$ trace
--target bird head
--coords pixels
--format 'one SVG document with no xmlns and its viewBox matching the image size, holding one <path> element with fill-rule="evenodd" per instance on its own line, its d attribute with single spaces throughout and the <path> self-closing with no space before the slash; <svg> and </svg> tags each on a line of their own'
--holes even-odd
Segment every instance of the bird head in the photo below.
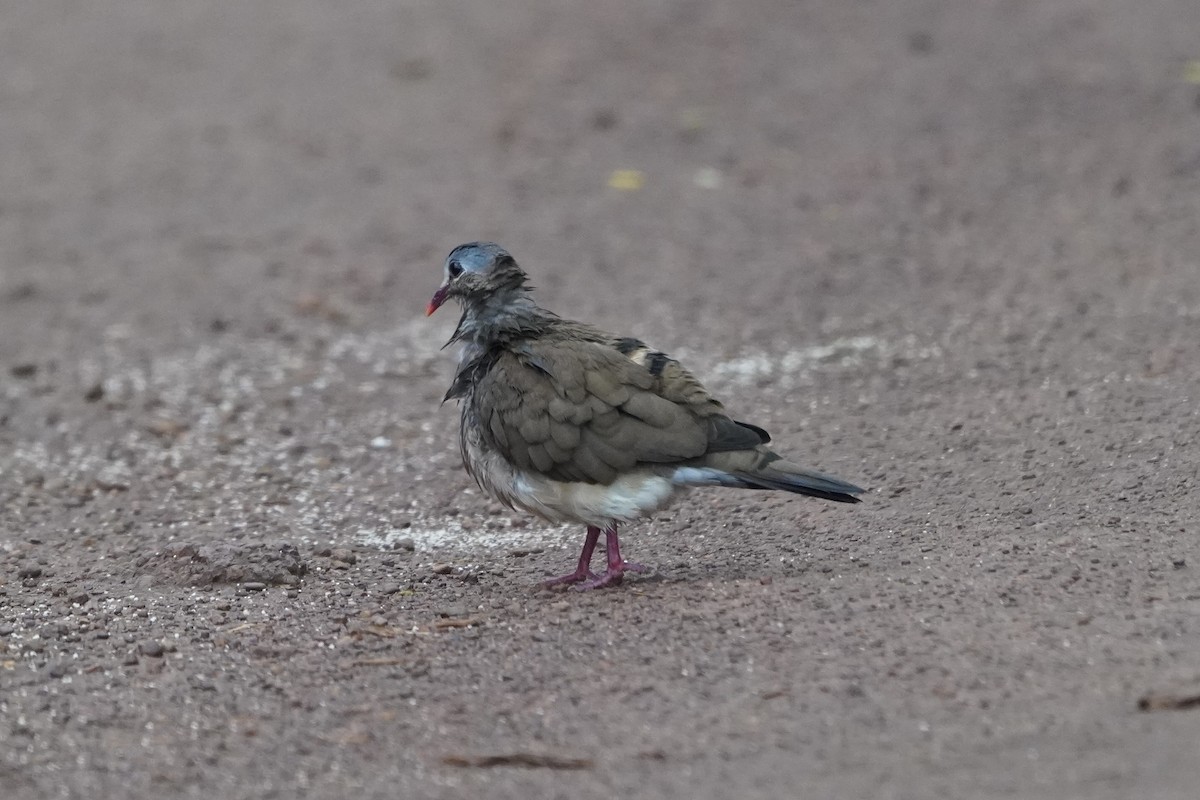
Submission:
<svg viewBox="0 0 1200 800">
<path fill-rule="evenodd" d="M 450 298 L 456 298 L 465 303 L 474 300 L 479 301 L 504 290 L 526 290 L 527 277 L 510 254 L 497 244 L 489 242 L 474 242 L 457 246 L 447 257 L 444 266 L 444 280 L 430 300 L 426 310 L 427 316 L 432 314 Z"/>
</svg>

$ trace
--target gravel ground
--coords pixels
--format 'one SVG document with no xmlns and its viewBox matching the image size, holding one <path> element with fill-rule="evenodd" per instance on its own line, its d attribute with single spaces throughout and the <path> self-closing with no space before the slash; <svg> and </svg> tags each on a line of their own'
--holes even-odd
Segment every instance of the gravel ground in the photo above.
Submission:
<svg viewBox="0 0 1200 800">
<path fill-rule="evenodd" d="M 0 780 L 6 798 L 613 798 L 1195 798 L 1200 709 L 1200 11 L 1193 0 L 605 2 L 72 2 L 5 3 L 0 18 L 0 734 Z M 627 555 L 657 568 L 613 591 L 541 592 L 537 582 L 572 565 L 582 532 L 533 522 L 482 497 L 460 469 L 454 408 L 438 406 L 453 367 L 444 343 L 455 315 L 421 316 L 451 246 L 481 237 L 500 240 L 530 271 L 548 308 L 647 340 L 685 360 L 738 416 L 769 428 L 782 450 L 871 489 L 856 508 L 756 493 L 702 491 L 627 533 Z"/>
</svg>

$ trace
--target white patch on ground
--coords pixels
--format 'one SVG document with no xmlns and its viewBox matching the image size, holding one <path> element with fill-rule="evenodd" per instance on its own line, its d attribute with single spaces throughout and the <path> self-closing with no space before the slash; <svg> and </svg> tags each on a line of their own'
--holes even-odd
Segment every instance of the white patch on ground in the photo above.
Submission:
<svg viewBox="0 0 1200 800">
<path fill-rule="evenodd" d="M 357 528 L 357 542 L 386 549 L 399 539 L 411 539 L 418 551 L 489 555 L 517 550 L 571 550 L 582 540 L 583 526 L 554 526 L 501 516 L 457 517 L 424 516 L 418 507 L 400 507 L 406 487 L 418 487 L 424 473 L 458 468 L 458 453 L 452 447 L 430 453 L 427 446 L 451 424 L 432 416 L 435 409 L 398 408 L 393 402 L 368 403 L 353 416 L 339 416 L 321 393 L 329 387 L 353 386 L 363 393 L 389 392 L 395 386 L 451 373 L 453 356 L 439 349 L 449 331 L 434 333 L 423 318 L 402 321 L 389 330 L 361 333 L 330 328 L 321 335 L 327 346 L 315 348 L 307 337 L 295 344 L 271 339 L 238 343 L 236 350 L 221 341 L 146 359 L 120 325 L 109 331 L 90 357 L 76 363 L 66 383 L 78 391 L 100 383 L 105 401 L 124 424 L 105 440 L 78 435 L 88 417 L 68 417 L 57 423 L 53 436 L 13 441 L 5 469 L 21 484 L 44 486 L 49 495 L 129 489 L 141 473 L 172 476 L 161 497 L 163 508 L 209 494 L 223 498 L 204 518 L 166 522 L 171 529 L 204 526 L 307 543 L 336 541 Z M 714 392 L 769 383 L 786 390 L 818 382 L 821 375 L 840 370 L 875 370 L 902 358 L 912 362 L 942 357 L 938 347 L 908 336 L 889 343 L 873 336 L 854 336 L 776 353 L 748 348 L 723 361 L 712 358 L 711 351 L 677 354 Z M 277 404 L 284 395 L 298 406 L 297 418 L 312 425 L 295 438 L 277 435 Z M 360 484 L 364 476 L 396 486 L 398 508 L 378 510 Z M 39 387 L 34 381 L 5 383 L 0 395 L 24 401 Z M 161 435 L 147 433 L 156 422 L 168 423 Z M 412 458 L 417 447 L 426 447 L 420 459 Z"/>
<path fill-rule="evenodd" d="M 785 389 L 801 383 L 810 375 L 820 370 L 855 368 L 900 357 L 913 361 L 941 357 L 941 350 L 935 345 L 923 345 L 911 336 L 896 342 L 887 342 L 877 337 L 865 336 L 839 338 L 827 343 L 817 344 L 780 353 L 759 352 L 716 362 L 702 371 L 703 380 L 714 386 L 743 386 L 754 385 L 767 381 L 778 381 Z"/>
<path fill-rule="evenodd" d="M 363 546 L 388 550 L 393 548 L 396 542 L 407 539 L 412 541 L 418 553 L 449 551 L 464 553 L 522 550 L 538 550 L 561 547 L 572 540 L 572 530 L 582 539 L 583 526 L 532 526 L 513 527 L 506 521 L 488 520 L 473 520 L 470 529 L 466 528 L 459 519 L 447 517 L 443 518 L 420 517 L 412 521 L 411 526 L 404 528 L 359 528 L 354 539 Z"/>
</svg>

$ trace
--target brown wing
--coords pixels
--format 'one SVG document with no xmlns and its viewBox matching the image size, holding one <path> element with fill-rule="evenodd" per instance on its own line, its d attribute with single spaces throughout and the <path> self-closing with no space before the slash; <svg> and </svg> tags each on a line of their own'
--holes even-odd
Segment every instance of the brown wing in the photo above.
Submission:
<svg viewBox="0 0 1200 800">
<path fill-rule="evenodd" d="M 755 430 L 729 420 L 693 377 L 675 363 L 676 370 L 652 370 L 605 344 L 590 341 L 541 339 L 501 353 L 486 374 L 480 377 L 471 398 L 487 442 L 518 468 L 535 471 L 557 480 L 607 483 L 641 463 L 669 463 L 693 459 L 710 451 L 753 447 L 764 440 Z"/>
<path fill-rule="evenodd" d="M 633 338 L 611 339 L 611 346 L 630 360 L 647 370 L 655 379 L 652 389 L 663 398 L 688 407 L 698 416 L 710 421 L 707 453 L 747 449 L 770 442 L 770 435 L 761 428 L 728 418 L 724 413 L 724 407 L 680 362 L 664 353 L 653 349 L 640 340 Z"/>
</svg>

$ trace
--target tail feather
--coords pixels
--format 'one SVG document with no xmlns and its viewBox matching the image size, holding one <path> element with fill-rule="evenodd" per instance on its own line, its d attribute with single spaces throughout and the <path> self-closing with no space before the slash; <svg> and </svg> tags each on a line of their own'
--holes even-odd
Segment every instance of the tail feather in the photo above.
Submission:
<svg viewBox="0 0 1200 800">
<path fill-rule="evenodd" d="M 864 489 L 833 476 L 786 461 L 765 446 L 760 446 L 753 449 L 713 453 L 686 465 L 680 465 L 674 471 L 673 478 L 677 483 L 693 485 L 718 485 L 742 488 L 780 490 L 845 503 L 861 502 L 855 495 L 864 493 Z"/>
<path fill-rule="evenodd" d="M 784 470 L 773 468 L 754 473 L 742 472 L 731 473 L 746 487 L 786 491 L 843 503 L 857 503 L 861 500 L 854 495 L 865 492 L 862 488 L 828 475 L 803 468 L 797 468 Z M 787 463 L 785 467 L 794 467 Z"/>
</svg>

